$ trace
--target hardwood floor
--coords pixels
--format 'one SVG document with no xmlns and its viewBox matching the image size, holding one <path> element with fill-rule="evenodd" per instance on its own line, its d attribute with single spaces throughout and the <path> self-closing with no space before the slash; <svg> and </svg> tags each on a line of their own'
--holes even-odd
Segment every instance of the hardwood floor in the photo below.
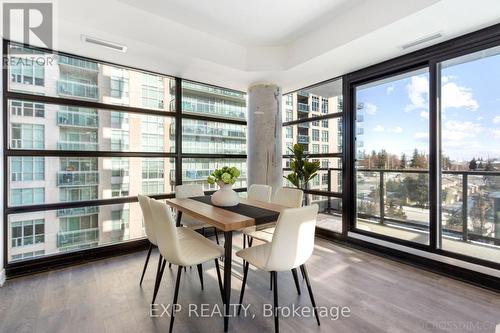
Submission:
<svg viewBox="0 0 500 333">
<path fill-rule="evenodd" d="M 495 327 L 500 321 L 500 295 L 461 282 L 363 252 L 318 239 L 315 252 L 308 264 L 308 270 L 318 306 L 350 307 L 350 317 L 336 320 L 323 318 L 319 328 L 314 318 L 281 318 L 281 332 L 371 332 L 495 332 Z M 146 251 L 8 281 L 0 291 L 0 332 L 164 332 L 168 331 L 169 317 L 151 318 L 149 312 L 158 253 L 154 250 L 141 288 L 139 282 Z M 201 318 L 189 315 L 188 304 L 221 304 L 214 263 L 204 264 L 205 291 L 201 291 L 196 266 L 181 277 L 179 301 L 184 309 L 176 315 L 174 332 L 223 332 L 223 320 L 218 317 Z M 244 304 L 251 304 L 250 311 L 256 318 L 231 318 L 229 332 L 274 332 L 273 317 L 262 318 L 262 303 L 272 304 L 273 294 L 269 287 L 269 275 L 250 267 Z M 283 272 L 278 275 L 280 306 L 302 305 L 310 306 L 305 282 L 299 274 L 302 291 L 301 297 L 297 293 L 291 273 Z M 167 266 L 157 301 L 166 305 L 171 302 L 176 269 Z M 241 283 L 242 261 L 235 257 L 233 266 L 232 303 L 237 303 Z M 241 245 L 241 238 L 235 237 L 235 248 Z"/>
</svg>

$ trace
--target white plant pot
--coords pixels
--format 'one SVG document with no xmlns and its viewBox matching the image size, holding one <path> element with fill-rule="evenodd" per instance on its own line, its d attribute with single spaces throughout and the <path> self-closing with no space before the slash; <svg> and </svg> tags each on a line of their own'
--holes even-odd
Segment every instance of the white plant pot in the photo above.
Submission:
<svg viewBox="0 0 500 333">
<path fill-rule="evenodd" d="M 212 204 L 219 206 L 226 207 L 235 206 L 239 204 L 239 197 L 237 193 L 232 189 L 232 185 L 230 184 L 219 183 L 220 189 L 213 194 L 212 193 L 211 200 Z"/>
</svg>

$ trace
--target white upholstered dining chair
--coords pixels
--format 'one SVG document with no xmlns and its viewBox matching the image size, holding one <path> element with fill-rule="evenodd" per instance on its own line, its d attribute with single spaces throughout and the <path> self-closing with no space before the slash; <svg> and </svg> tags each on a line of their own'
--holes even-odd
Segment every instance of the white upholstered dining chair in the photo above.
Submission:
<svg viewBox="0 0 500 333">
<path fill-rule="evenodd" d="M 154 227 L 157 237 L 157 244 L 160 252 L 166 261 L 178 266 L 177 275 L 172 306 L 169 332 L 172 332 L 174 320 L 174 309 L 178 298 L 180 281 L 183 268 L 189 266 L 197 266 L 199 272 L 201 272 L 203 263 L 214 260 L 218 279 L 219 287 L 222 299 L 224 299 L 222 282 L 219 268 L 218 259 L 224 255 L 224 249 L 190 228 L 180 227 L 176 227 L 169 207 L 164 203 L 150 199 L 149 203 L 153 217 Z M 165 265 L 162 265 L 160 272 L 160 281 L 164 271 Z M 201 278 L 202 290 L 203 288 L 203 281 Z"/>
<path fill-rule="evenodd" d="M 202 185 L 198 184 L 186 184 L 182 185 L 177 185 L 175 188 L 175 198 L 186 198 L 204 196 L 205 194 Z M 194 230 L 201 230 L 202 234 L 205 235 L 205 228 L 213 228 L 217 244 L 219 244 L 217 229 L 211 225 L 203 223 L 191 216 L 183 213 L 180 221 L 178 221 L 180 225 L 185 226 Z"/>
<path fill-rule="evenodd" d="M 291 208 L 296 208 L 302 206 L 303 196 L 303 191 L 299 189 L 293 188 L 284 187 L 278 189 L 275 194 L 272 200 L 272 203 Z M 274 231 L 274 223 L 272 223 L 257 227 L 253 227 L 247 228 L 243 230 L 244 242 L 244 247 L 245 249 L 246 239 L 248 242 L 248 246 L 252 246 L 253 239 L 257 239 L 266 242 L 270 242 L 272 238 Z"/>
<path fill-rule="evenodd" d="M 291 270 L 295 281 L 296 287 L 299 291 L 299 283 L 296 269 L 300 268 L 303 275 L 306 281 L 307 287 L 318 325 L 320 325 L 318 314 L 310 282 L 305 265 L 312 254 L 314 249 L 316 220 L 318 212 L 318 207 L 315 203 L 314 205 L 297 208 L 286 209 L 281 212 L 271 242 L 240 250 L 235 254 L 244 260 L 244 273 L 240 297 L 238 313 L 240 313 L 250 264 L 261 270 L 270 272 L 273 278 L 274 302 L 275 331 L 279 333 L 278 304 L 278 272 L 288 271 Z"/>
<path fill-rule="evenodd" d="M 151 212 L 148 203 L 149 198 L 142 195 L 138 195 L 138 200 L 142 211 L 145 230 L 146 236 L 150 244 L 146 258 L 140 281 L 140 285 L 142 285 L 143 280 L 148 264 L 153 247 L 157 246 L 156 236 L 153 230 L 153 224 Z M 160 254 L 158 266 L 157 272 L 162 264 L 162 258 Z"/>
<path fill-rule="evenodd" d="M 268 202 L 271 200 L 272 188 L 272 187 L 268 185 L 258 184 L 252 184 L 248 189 L 247 196 L 248 194 L 248 199 L 253 200 Z"/>
</svg>

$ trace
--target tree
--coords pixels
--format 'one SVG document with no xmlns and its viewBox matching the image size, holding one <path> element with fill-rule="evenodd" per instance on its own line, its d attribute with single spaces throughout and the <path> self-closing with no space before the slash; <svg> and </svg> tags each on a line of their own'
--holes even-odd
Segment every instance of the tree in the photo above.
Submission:
<svg viewBox="0 0 500 333">
<path fill-rule="evenodd" d="M 452 165 L 451 161 L 449 157 L 445 155 L 443 155 L 442 158 L 442 169 L 445 170 L 451 170 L 452 166 Z"/>
<path fill-rule="evenodd" d="M 376 166 L 377 168 L 382 169 L 386 168 L 388 159 L 388 157 L 387 153 L 385 149 L 382 149 L 377 155 L 377 162 Z"/>
<path fill-rule="evenodd" d="M 400 163 L 400 168 L 402 169 L 406 169 L 407 165 L 407 159 L 406 154 L 403 153 L 401 156 Z"/>
<path fill-rule="evenodd" d="M 478 166 L 477 163 L 476 159 L 474 157 L 469 163 L 469 170 L 476 170 Z"/>
</svg>

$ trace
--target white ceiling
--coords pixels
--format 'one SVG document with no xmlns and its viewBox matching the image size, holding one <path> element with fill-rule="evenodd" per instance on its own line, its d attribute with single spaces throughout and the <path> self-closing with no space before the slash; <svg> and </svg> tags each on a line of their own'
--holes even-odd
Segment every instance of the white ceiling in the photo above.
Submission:
<svg viewBox="0 0 500 333">
<path fill-rule="evenodd" d="M 272 82 L 282 86 L 284 91 L 301 88 L 417 49 L 402 50 L 399 46 L 440 31 L 444 37 L 418 46 L 420 48 L 500 22 L 500 0 L 253 0 L 249 1 L 237 0 L 56 0 L 56 49 L 126 65 L 242 90 L 257 82 Z M 81 33 L 128 46 L 125 54 L 84 43 L 80 39 Z"/>
<path fill-rule="evenodd" d="M 305 0 L 301 1 L 279 0 L 274 1 L 264 0 L 241 1 L 229 0 L 211 0 L 207 1 L 193 0 L 171 0 L 155 1 L 133 0 L 118 0 L 124 3 L 149 12 L 162 18 L 176 22 L 238 44 L 246 46 L 270 46 L 285 45 L 293 41 L 306 32 L 314 30 L 331 20 L 348 8 L 353 6 L 363 0 Z"/>
</svg>

